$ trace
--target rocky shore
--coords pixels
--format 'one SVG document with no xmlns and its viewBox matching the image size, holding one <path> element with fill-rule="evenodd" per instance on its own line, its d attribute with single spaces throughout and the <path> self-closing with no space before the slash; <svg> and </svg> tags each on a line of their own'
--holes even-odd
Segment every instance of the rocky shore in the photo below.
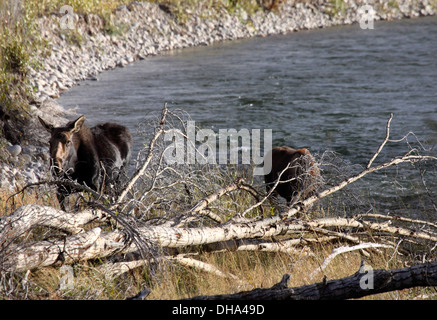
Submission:
<svg viewBox="0 0 437 320">
<path fill-rule="evenodd" d="M 34 183 L 47 178 L 48 160 L 47 133 L 39 126 L 37 115 L 57 125 L 65 122 L 66 111 L 56 101 L 62 92 L 86 79 L 98 80 L 99 74 L 106 70 L 124 66 L 135 61 L 170 50 L 179 49 L 192 46 L 207 45 L 217 42 L 259 36 L 288 33 L 306 29 L 324 28 L 336 25 L 359 23 L 363 18 L 362 6 L 370 5 L 374 11 L 374 20 L 390 20 L 431 15 L 435 15 L 437 11 L 437 4 L 431 0 L 362 1 L 358 0 L 339 0 L 335 1 L 286 1 L 273 11 L 259 10 L 251 14 L 240 8 L 231 13 L 225 8 L 208 8 L 186 9 L 183 14 L 184 22 L 180 22 L 171 7 L 147 2 L 136 2 L 116 8 L 109 29 L 105 27 L 102 19 L 95 15 L 72 15 L 54 14 L 40 18 L 39 22 L 42 35 L 51 46 L 50 56 L 40 58 L 42 68 L 30 71 L 33 85 L 36 89 L 35 102 L 30 108 L 34 118 L 26 129 L 29 139 L 20 146 L 9 145 L 10 155 L 6 162 L 0 163 L 0 189 L 14 191 L 29 183 Z"/>
</svg>

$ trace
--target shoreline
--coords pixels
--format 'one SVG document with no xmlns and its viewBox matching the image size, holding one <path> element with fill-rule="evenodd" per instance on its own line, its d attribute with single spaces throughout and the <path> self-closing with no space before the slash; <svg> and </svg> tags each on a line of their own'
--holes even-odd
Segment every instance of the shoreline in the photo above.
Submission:
<svg viewBox="0 0 437 320">
<path fill-rule="evenodd" d="M 36 89 L 35 102 L 31 107 L 32 119 L 27 130 L 30 138 L 16 157 L 10 156 L 7 162 L 0 164 L 0 189 L 15 191 L 29 183 L 35 183 L 48 177 L 48 160 L 47 134 L 40 126 L 37 115 L 56 125 L 66 122 L 65 116 L 67 112 L 56 100 L 63 92 L 85 80 L 98 80 L 98 75 L 102 72 L 127 65 L 136 61 L 172 50 L 246 38 L 284 34 L 305 30 L 359 23 L 363 17 L 359 10 L 367 1 L 340 0 L 336 2 L 303 2 L 287 1 L 281 5 L 277 12 L 260 10 L 250 14 L 240 8 L 232 14 L 222 8 L 210 9 L 206 15 L 199 7 L 195 12 L 187 9 L 185 24 L 178 24 L 172 11 L 155 3 L 136 2 L 118 7 L 114 12 L 111 31 L 104 30 L 102 19 L 93 14 L 72 16 L 73 28 L 62 28 L 62 15 L 53 15 L 40 17 L 39 24 L 43 38 L 48 41 L 52 52 L 46 59 L 40 56 L 41 68 L 37 71 L 31 70 L 30 75 L 32 84 Z M 435 15 L 437 11 L 437 1 L 433 4 L 431 0 L 385 2 L 381 0 L 371 2 L 375 11 L 374 20 L 392 20 Z"/>
<path fill-rule="evenodd" d="M 114 30 L 112 35 L 103 30 L 103 20 L 95 15 L 75 16 L 72 30 L 59 28 L 62 16 L 42 17 L 39 23 L 44 37 L 51 43 L 51 55 L 41 61 L 43 66 L 40 71 L 31 71 L 32 84 L 37 88 L 35 105 L 40 105 L 48 98 L 56 99 L 64 91 L 84 80 L 98 80 L 97 75 L 104 71 L 125 66 L 133 62 L 168 51 L 195 46 L 209 45 L 218 42 L 261 36 L 280 35 L 305 30 L 359 23 L 363 16 L 359 9 L 364 1 L 356 1 L 344 1 L 345 5 L 333 17 L 326 13 L 334 10 L 321 1 L 317 6 L 312 2 L 291 4 L 295 1 L 288 1 L 282 4 L 278 13 L 258 11 L 251 16 L 240 8 L 232 15 L 223 10 L 211 13 L 207 18 L 201 18 L 202 11 L 195 12 L 184 25 L 178 25 L 171 13 L 167 13 L 156 4 L 147 2 L 134 2 L 129 5 L 123 5 L 115 10 L 113 25 L 115 29 L 126 29 L 126 32 Z M 375 2 L 375 20 L 392 20 L 437 14 L 437 3 L 432 6 L 430 0 L 408 1 L 399 1 L 391 7 L 381 0 Z"/>
</svg>

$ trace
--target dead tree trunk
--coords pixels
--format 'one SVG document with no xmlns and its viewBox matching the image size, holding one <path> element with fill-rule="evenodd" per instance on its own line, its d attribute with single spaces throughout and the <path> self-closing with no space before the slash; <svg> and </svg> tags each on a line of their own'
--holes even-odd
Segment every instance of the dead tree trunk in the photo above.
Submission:
<svg viewBox="0 0 437 320">
<path fill-rule="evenodd" d="M 208 296 L 198 296 L 191 299 L 198 300 L 331 300 L 338 299 L 336 300 L 359 298 L 370 295 L 422 286 L 437 286 L 437 263 L 427 263 L 410 267 L 390 270 L 369 270 L 365 271 L 363 267 L 356 273 L 348 277 L 316 283 L 299 287 L 291 288 L 286 287 L 285 278 L 278 284 L 270 288 L 263 289 L 259 288 L 249 291 L 241 292 L 233 294 L 228 294 Z"/>
<path fill-rule="evenodd" d="M 106 257 L 117 252 L 131 252 L 139 250 L 124 231 L 119 229 L 103 232 L 99 227 L 87 232 L 82 232 L 51 241 L 42 241 L 16 245 L 13 240 L 20 237 L 28 230 L 37 226 L 48 226 L 72 232 L 80 229 L 83 223 L 104 217 L 104 213 L 99 210 L 86 210 L 76 214 L 70 214 L 54 208 L 32 205 L 27 205 L 22 207 L 5 219 L 0 221 L 0 252 L 5 255 L 3 263 L 10 269 L 21 271 L 52 265 L 61 259 L 60 255 L 65 257 L 65 263 L 71 263 L 75 261 Z M 278 236 L 283 237 L 294 233 L 305 234 L 317 233 L 327 236 L 333 236 L 357 243 L 363 242 L 360 238 L 332 230 L 340 228 L 346 230 L 350 228 L 373 231 L 373 237 L 380 233 L 382 237 L 386 234 L 437 242 L 437 232 L 433 230 L 417 230 L 410 228 L 388 225 L 356 218 L 325 218 L 310 220 L 280 220 L 280 216 L 274 216 L 269 218 L 241 223 L 235 223 L 225 224 L 214 227 L 179 228 L 160 226 L 139 226 L 136 230 L 141 237 L 163 248 L 178 248 L 218 243 L 232 240 L 255 239 L 267 239 Z"/>
</svg>

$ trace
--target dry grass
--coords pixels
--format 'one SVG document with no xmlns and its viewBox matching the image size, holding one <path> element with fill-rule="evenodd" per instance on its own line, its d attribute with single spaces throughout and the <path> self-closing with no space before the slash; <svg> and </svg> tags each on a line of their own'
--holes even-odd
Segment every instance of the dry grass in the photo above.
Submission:
<svg viewBox="0 0 437 320">
<path fill-rule="evenodd" d="M 108 279 L 97 270 L 98 262 L 75 265 L 75 284 L 73 289 L 63 292 L 58 291 L 60 279 L 59 272 L 56 268 L 47 268 L 33 272 L 29 278 L 33 284 L 29 294 L 31 299 L 97 299 L 102 300 L 124 299 L 137 293 L 146 287 L 152 291 L 148 298 L 152 300 L 171 300 L 187 298 L 202 295 L 211 295 L 236 292 L 258 288 L 267 288 L 277 283 L 285 273 L 291 274 L 290 287 L 295 287 L 323 281 L 323 274 L 318 275 L 313 281 L 308 275 L 316 268 L 330 252 L 333 246 L 319 247 L 315 252 L 316 256 L 309 258 L 290 256 L 285 254 L 252 252 L 233 252 L 209 253 L 201 255 L 201 260 L 217 267 L 223 272 L 232 274 L 246 284 L 239 283 L 235 279 L 219 277 L 213 274 L 174 264 L 168 264 L 165 270 L 151 278 L 148 268 L 138 268 L 116 279 Z M 355 252 L 337 256 L 325 271 L 326 279 L 335 279 L 348 276 L 356 272 L 360 268 L 361 257 L 359 253 Z M 425 296 L 433 293 L 432 289 L 426 288 L 416 288 L 408 290 L 404 290 L 365 297 L 364 299 L 377 300 L 384 299 L 388 300 L 407 299 L 412 299 L 419 296 Z M 402 262 L 388 263 L 389 256 L 382 254 L 373 256 L 366 261 L 375 269 L 391 267 L 403 267 Z"/>
<path fill-rule="evenodd" d="M 0 190 L 0 217 L 8 215 L 21 206 L 27 204 L 47 205 L 55 207 L 59 207 L 58 203 L 54 194 L 49 191 L 43 192 L 29 189 L 29 191 L 22 193 L 8 192 L 10 191 Z"/>
</svg>

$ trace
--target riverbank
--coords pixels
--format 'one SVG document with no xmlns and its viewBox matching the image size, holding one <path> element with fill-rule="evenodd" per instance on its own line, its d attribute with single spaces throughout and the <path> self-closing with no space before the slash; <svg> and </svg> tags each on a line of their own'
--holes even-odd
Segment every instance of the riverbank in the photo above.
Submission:
<svg viewBox="0 0 437 320">
<path fill-rule="evenodd" d="M 26 140 L 20 145 L 21 151 L 18 155 L 8 157 L 0 166 L 0 188 L 7 188 L 10 192 L 28 183 L 36 182 L 46 178 L 48 161 L 47 135 L 40 126 L 36 116 L 40 116 L 53 123 L 59 124 L 65 121 L 65 110 L 55 101 L 62 93 L 86 78 L 98 81 L 99 74 L 103 71 L 125 66 L 136 61 L 171 50 L 257 36 L 264 36 L 294 32 L 307 29 L 324 28 L 336 25 L 358 23 L 364 18 L 361 9 L 365 1 L 347 1 L 340 0 L 335 2 L 315 1 L 302 2 L 286 1 L 273 10 L 251 10 L 237 6 L 232 10 L 222 6 L 212 7 L 182 8 L 146 2 L 136 2 L 118 7 L 113 13 L 110 26 L 100 17 L 92 14 L 82 15 L 73 13 L 72 15 L 56 14 L 41 17 L 38 22 L 40 32 L 44 40 L 48 43 L 50 54 L 46 56 L 39 55 L 40 68 L 29 72 L 31 84 L 35 89 L 34 100 L 30 109 L 32 115 L 30 123 L 25 129 Z M 374 20 L 390 20 L 430 15 L 435 15 L 437 4 L 427 0 L 421 1 L 374 1 L 371 5 L 375 11 Z"/>
</svg>

